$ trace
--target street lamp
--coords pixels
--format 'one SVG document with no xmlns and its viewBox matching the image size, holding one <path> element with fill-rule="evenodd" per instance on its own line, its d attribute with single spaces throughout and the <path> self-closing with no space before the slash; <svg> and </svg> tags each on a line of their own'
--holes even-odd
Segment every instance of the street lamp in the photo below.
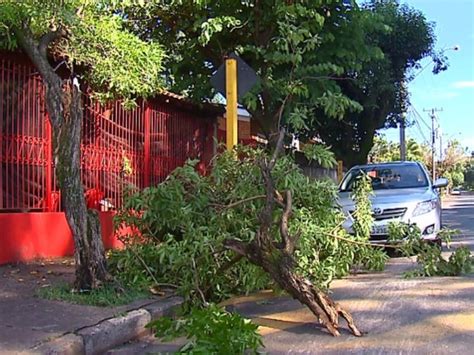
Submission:
<svg viewBox="0 0 474 355">
<path fill-rule="evenodd" d="M 440 54 L 445 54 L 443 53 L 449 50 L 457 51 L 460 50 L 460 45 L 456 45 L 452 46 L 449 46 L 444 48 L 440 50 Z M 415 78 L 419 76 L 431 63 L 432 65 L 433 60 L 431 60 L 423 67 L 411 78 L 410 82 L 413 82 Z"/>
</svg>

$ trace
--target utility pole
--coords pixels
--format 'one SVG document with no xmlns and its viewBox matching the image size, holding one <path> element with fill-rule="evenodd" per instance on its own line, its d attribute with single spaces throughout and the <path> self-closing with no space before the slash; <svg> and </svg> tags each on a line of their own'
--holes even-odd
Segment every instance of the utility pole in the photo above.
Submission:
<svg viewBox="0 0 474 355">
<path fill-rule="evenodd" d="M 439 142 L 440 140 L 439 144 L 439 148 L 440 150 L 439 149 L 440 158 L 439 158 L 441 162 L 443 159 L 443 141 L 441 128 L 439 128 L 438 132 Z"/>
<path fill-rule="evenodd" d="M 401 116 L 401 120 L 399 124 L 400 144 L 400 158 L 401 162 L 406 160 L 406 139 L 405 135 L 406 121 L 406 108 L 403 108 L 403 110 Z M 404 94 L 406 91 L 406 82 L 404 79 L 401 83 L 401 90 Z"/>
<path fill-rule="evenodd" d="M 405 122 L 406 116 L 405 118 L 405 113 L 402 114 L 402 119 L 399 125 L 400 141 L 400 159 L 401 161 L 405 161 L 406 159 L 406 147 L 405 128 Z"/>
<path fill-rule="evenodd" d="M 432 122 L 431 131 L 432 140 L 431 144 L 432 154 L 432 181 L 434 182 L 436 178 L 436 134 L 435 121 L 436 117 L 435 113 L 438 112 L 442 112 L 443 109 L 441 109 L 433 108 L 428 110 L 424 109 L 425 112 L 429 112 L 430 117 Z"/>
</svg>

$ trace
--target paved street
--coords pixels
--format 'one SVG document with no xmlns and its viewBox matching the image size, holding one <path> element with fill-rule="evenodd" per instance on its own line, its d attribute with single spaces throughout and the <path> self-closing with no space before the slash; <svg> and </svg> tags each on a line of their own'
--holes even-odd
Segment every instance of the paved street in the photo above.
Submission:
<svg viewBox="0 0 474 355">
<path fill-rule="evenodd" d="M 402 272 L 415 266 L 414 260 L 403 258 L 396 258 L 391 260 L 384 273 L 356 275 L 344 280 L 334 281 L 332 289 L 333 297 L 352 313 L 359 327 L 366 334 L 361 338 L 357 338 L 346 332 L 344 323 L 341 337 L 333 338 L 318 325 L 314 316 L 297 302 L 287 297 L 277 297 L 268 293 L 235 299 L 229 307 L 252 319 L 261 326 L 260 330 L 264 337 L 265 351 L 272 354 L 295 353 L 318 354 L 388 354 L 419 353 L 448 354 L 452 353 L 465 354 L 471 353 L 474 346 L 474 275 L 459 277 L 437 277 L 421 279 L 405 279 L 401 277 Z M 474 195 L 465 195 L 451 198 L 444 202 L 444 224 L 461 230 L 461 234 L 454 238 L 453 246 L 468 245 L 474 250 L 474 199 Z M 159 345 L 151 337 L 110 352 L 114 354 L 139 353 L 170 351 L 176 347 Z"/>
<path fill-rule="evenodd" d="M 459 196 L 452 196 L 443 203 L 443 224 L 451 228 L 459 229 L 461 234 L 453 239 L 453 246 L 460 245 L 460 244 L 469 245 L 470 249 L 474 251 L 474 193 L 464 193 Z"/>
</svg>

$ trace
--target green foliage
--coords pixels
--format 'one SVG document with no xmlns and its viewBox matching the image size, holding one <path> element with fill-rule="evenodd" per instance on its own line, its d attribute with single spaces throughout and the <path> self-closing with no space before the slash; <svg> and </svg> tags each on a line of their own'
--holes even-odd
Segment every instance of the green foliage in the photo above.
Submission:
<svg viewBox="0 0 474 355">
<path fill-rule="evenodd" d="M 353 227 L 355 236 L 362 239 L 367 240 L 369 239 L 372 225 L 373 224 L 372 207 L 370 196 L 372 193 L 371 178 L 365 174 L 360 174 L 355 183 L 354 192 L 351 194 L 356 206 L 353 217 L 354 217 Z"/>
<path fill-rule="evenodd" d="M 295 133 L 314 123 L 309 115 L 304 116 L 300 114 L 313 104 L 332 117 L 342 117 L 345 111 L 360 111 L 362 106 L 342 93 L 336 82 L 345 73 L 355 70 L 370 59 L 383 56 L 381 51 L 367 42 L 365 32 L 374 25 L 353 1 L 350 7 L 341 0 L 319 1 L 287 1 L 283 0 L 241 1 L 206 1 L 184 0 L 165 2 L 150 2 L 142 9 L 125 7 L 123 11 L 129 28 L 143 38 L 155 39 L 164 44 L 169 55 L 165 60 L 167 82 L 174 92 L 185 93 L 200 101 L 213 99 L 215 91 L 210 84 L 209 78 L 222 63 L 225 55 L 235 51 L 255 70 L 261 79 L 258 85 L 242 99 L 242 104 L 251 112 L 253 119 L 260 122 L 263 134 L 269 135 L 278 131 L 281 125 L 285 125 Z"/>
<path fill-rule="evenodd" d="M 336 81 L 340 94 L 357 103 L 364 109 L 360 110 L 346 110 L 342 118 L 336 121 L 333 115 L 322 109 L 316 109 L 314 113 L 315 125 L 304 135 L 311 137 L 317 135 L 327 144 L 332 146 L 337 158 L 343 160 L 347 167 L 367 161 L 367 157 L 374 143 L 374 135 L 378 130 L 388 127 L 396 127 L 407 107 L 408 92 L 405 83 L 410 80 L 410 74 L 419 69 L 419 61 L 427 56 L 435 58 L 433 24 L 419 11 L 395 0 L 371 0 L 362 5 L 361 13 L 366 23 L 364 30 L 364 41 L 366 47 L 378 49 L 382 55 L 373 55 L 361 62 L 358 68 L 345 70 L 343 76 L 347 79 Z"/>
<path fill-rule="evenodd" d="M 60 61 L 65 60 L 68 67 L 72 72 L 76 72 L 75 65 L 87 68 L 81 74 L 95 91 L 95 96 L 101 99 L 123 98 L 125 105 L 130 105 L 135 96 L 147 97 L 156 93 L 163 85 L 161 74 L 162 70 L 163 49 L 156 42 L 144 41 L 124 28 L 124 19 L 115 14 L 118 5 L 113 1 L 103 0 L 61 0 L 43 1 L 35 0 L 13 1 L 6 0 L 0 3 L 0 47 L 14 49 L 19 46 L 17 35 L 22 33 L 39 42 L 43 36 L 54 30 L 62 31 L 66 34 L 48 47 L 49 53 Z"/>
<path fill-rule="evenodd" d="M 466 168 L 463 174 L 465 188 L 472 190 L 470 191 L 474 190 L 474 161 L 471 156 L 470 160 L 466 162 Z"/>
<path fill-rule="evenodd" d="M 306 158 L 311 161 L 315 161 L 324 168 L 332 168 L 336 166 L 337 162 L 333 154 L 329 148 L 321 144 L 306 144 L 303 148 L 303 152 Z"/>
<path fill-rule="evenodd" d="M 189 314 L 176 320 L 166 317 L 161 318 L 151 323 L 146 327 L 150 327 L 155 336 L 165 341 L 172 340 L 179 337 L 185 337 L 188 341 L 179 351 L 179 353 L 194 354 L 256 354 L 263 345 L 261 336 L 258 332 L 258 326 L 254 324 L 250 321 L 235 313 L 230 313 L 215 305 L 212 304 L 203 309 L 197 308 L 193 308 Z"/>
<path fill-rule="evenodd" d="M 384 135 L 378 135 L 374 137 L 374 144 L 369 154 L 370 161 L 376 163 L 380 162 L 399 161 L 400 159 L 400 147 L 399 143 L 389 142 Z M 431 159 L 430 153 L 432 149 L 425 144 L 418 144 L 413 138 L 409 138 L 406 142 L 406 161 L 418 161 L 424 163 L 425 166 L 429 166 Z"/>
<path fill-rule="evenodd" d="M 462 147 L 461 143 L 456 140 L 448 141 L 448 145 L 443 154 L 443 158 L 439 163 L 438 161 L 437 170 L 438 176 L 441 176 L 447 178 L 449 182 L 449 188 L 460 186 L 464 183 L 465 177 L 465 173 L 467 169 L 468 162 L 467 153 L 467 148 Z"/>
<path fill-rule="evenodd" d="M 457 248 L 450 256 L 448 260 L 443 257 L 441 246 L 435 243 L 431 243 L 422 239 L 420 230 L 415 226 L 402 223 L 392 223 L 389 228 L 390 241 L 397 245 L 402 254 L 406 256 L 417 255 L 418 268 L 405 273 L 406 277 L 452 276 L 456 276 L 472 272 L 474 264 L 474 259 L 469 249 L 464 246 Z M 444 229 L 440 231 L 439 236 L 441 240 L 449 245 L 452 235 L 459 232 L 455 230 Z"/>
<path fill-rule="evenodd" d="M 226 152 L 216 158 L 210 176 L 202 176 L 197 173 L 193 162 L 189 162 L 183 167 L 178 169 L 163 183 L 126 198 L 123 211 L 119 214 L 117 222 L 136 227 L 142 234 L 136 241 L 144 245 L 134 246 L 134 237 L 130 238 L 130 248 L 134 248 L 149 267 L 148 271 L 130 250 L 114 251 L 110 260 L 111 269 L 126 285 L 144 288 L 156 279 L 160 283 L 175 284 L 178 288 L 178 293 L 185 297 L 189 304 L 202 304 L 210 301 L 218 302 L 235 294 L 248 293 L 271 285 L 268 275 L 259 268 L 243 260 L 230 267 L 229 263 L 235 256 L 229 251 L 223 250 L 223 241 L 232 238 L 248 242 L 254 238 L 259 228 L 259 214 L 263 207 L 264 187 L 258 163 L 267 154 L 263 151 L 242 147 L 232 152 Z M 295 254 L 297 272 L 308 278 L 318 286 L 327 288 L 334 277 L 346 275 L 355 263 L 379 269 L 384 259 L 380 251 L 370 247 L 367 243 L 353 243 L 354 238 L 347 234 L 341 226 L 344 217 L 336 203 L 336 185 L 330 181 L 314 181 L 303 175 L 290 156 L 284 156 L 277 161 L 273 174 L 278 191 L 292 190 L 293 196 L 293 214 L 289 224 L 290 234 L 299 234 L 300 238 Z M 280 211 L 275 211 L 274 241 L 279 243 L 278 220 Z"/>
</svg>

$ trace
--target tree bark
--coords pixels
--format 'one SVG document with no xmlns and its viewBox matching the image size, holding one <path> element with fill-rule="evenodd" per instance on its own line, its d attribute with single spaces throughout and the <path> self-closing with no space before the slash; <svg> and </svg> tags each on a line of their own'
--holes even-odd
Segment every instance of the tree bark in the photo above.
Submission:
<svg viewBox="0 0 474 355">
<path fill-rule="evenodd" d="M 327 294 L 313 286 L 311 282 L 297 274 L 293 271 L 295 263 L 293 256 L 275 246 L 269 248 L 254 242 L 248 244 L 235 240 L 227 240 L 224 245 L 227 248 L 245 257 L 252 263 L 264 269 L 277 284 L 290 295 L 309 308 L 312 313 L 316 316 L 322 326 L 326 328 L 331 335 L 336 336 L 340 336 L 339 327 L 339 316 L 341 316 L 346 320 L 350 330 L 356 336 L 362 335 L 355 324 L 351 315 L 338 304 L 331 300 Z"/>
<path fill-rule="evenodd" d="M 67 221 L 73 237 L 75 247 L 74 251 L 76 274 L 74 286 L 77 290 L 85 290 L 99 287 L 104 282 L 108 280 L 105 254 L 101 234 L 100 224 L 97 211 L 87 211 L 80 171 L 81 165 L 81 152 L 80 148 L 83 112 L 82 107 L 81 93 L 78 87 L 70 82 L 72 80 L 64 81 L 55 72 L 49 63 L 46 50 L 51 41 L 57 40 L 61 34 L 60 30 L 44 35 L 39 42 L 35 42 L 34 37 L 27 27 L 15 31 L 19 44 L 23 48 L 37 68 L 45 84 L 45 91 L 46 106 L 53 129 L 53 144 L 57 178 L 61 193 L 61 198 Z"/>
<path fill-rule="evenodd" d="M 67 113 L 64 118 L 63 123 L 53 128 L 54 146 L 54 152 L 56 160 L 56 172 L 61 192 L 61 196 L 67 220 L 74 238 L 75 250 L 76 276 L 75 289 L 87 289 L 99 287 L 103 282 L 107 280 L 106 261 L 101 235 L 100 224 L 97 211 L 87 210 L 80 173 L 81 155 L 80 145 L 81 141 L 82 119 L 82 103 L 80 91 L 75 85 L 70 85 L 69 91 L 63 91 L 63 106 Z"/>
<path fill-rule="evenodd" d="M 290 191 L 286 191 L 284 200 L 276 189 L 271 174 L 283 145 L 284 132 L 281 131 L 272 159 L 261 162 L 261 169 L 266 191 L 266 203 L 259 216 L 260 226 L 255 239 L 249 243 L 231 239 L 225 241 L 224 247 L 246 258 L 252 263 L 263 268 L 278 285 L 294 298 L 298 300 L 309 308 L 323 326 L 334 336 L 339 336 L 339 316 L 343 317 L 347 322 L 350 329 L 354 335 L 358 336 L 362 335 L 356 326 L 351 315 L 338 304 L 331 300 L 327 294 L 317 288 L 308 280 L 297 274 L 294 270 L 296 263 L 293 255 L 299 235 L 291 236 L 288 231 L 288 225 L 292 209 L 292 196 Z M 276 243 L 272 235 L 273 216 L 275 205 L 284 205 L 279 227 L 282 242 Z"/>
</svg>

